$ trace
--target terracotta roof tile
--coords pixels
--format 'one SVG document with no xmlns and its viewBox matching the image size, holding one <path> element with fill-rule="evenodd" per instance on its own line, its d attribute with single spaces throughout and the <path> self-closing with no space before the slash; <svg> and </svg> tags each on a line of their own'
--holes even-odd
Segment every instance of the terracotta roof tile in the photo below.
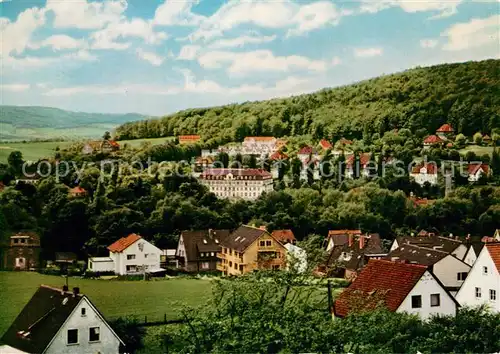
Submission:
<svg viewBox="0 0 500 354">
<path fill-rule="evenodd" d="M 280 151 L 275 151 L 270 157 L 271 160 L 283 160 L 288 159 L 288 155 Z"/>
<path fill-rule="evenodd" d="M 379 301 L 382 301 L 390 311 L 396 311 L 415 285 L 427 270 L 426 266 L 412 264 L 398 263 L 382 260 L 370 260 L 368 264 L 360 273 L 352 284 L 340 294 L 335 303 L 334 307 L 335 315 L 344 317 L 359 304 L 360 296 L 362 300 L 362 308 L 357 310 L 369 309 L 376 307 Z"/>
<path fill-rule="evenodd" d="M 247 142 L 253 140 L 257 142 L 268 142 L 274 140 L 272 139 L 276 139 L 275 137 L 263 136 L 254 136 L 250 137 L 245 137 L 244 141 Z"/>
<path fill-rule="evenodd" d="M 321 147 L 325 150 L 330 149 L 332 148 L 332 144 L 328 141 L 326 139 L 322 139 L 319 144 L 320 144 Z"/>
<path fill-rule="evenodd" d="M 293 243 L 296 239 L 292 230 L 286 229 L 288 230 L 276 230 L 272 232 L 272 236 L 283 244 L 289 242 Z"/>
<path fill-rule="evenodd" d="M 469 164 L 468 167 L 468 173 L 471 175 L 475 175 L 482 167 L 482 169 L 487 175 L 489 172 L 489 165 L 487 164 Z"/>
<path fill-rule="evenodd" d="M 435 135 L 431 135 L 424 139 L 424 144 L 433 144 L 442 143 L 443 141 L 439 136 Z"/>
<path fill-rule="evenodd" d="M 360 166 L 365 167 L 370 161 L 371 155 L 368 153 L 364 153 L 360 155 Z M 354 163 L 355 156 L 350 154 L 346 161 L 347 166 L 352 166 Z"/>
<path fill-rule="evenodd" d="M 487 243 L 485 247 L 486 247 L 496 267 L 498 272 L 500 273 L 500 242 L 496 242 L 498 243 Z"/>
<path fill-rule="evenodd" d="M 141 238 L 142 237 L 136 234 L 130 234 L 129 236 L 121 238 L 108 247 L 108 250 L 112 252 L 121 252 L 123 251 Z"/>
<path fill-rule="evenodd" d="M 438 132 L 442 132 L 447 133 L 454 132 L 454 130 L 450 124 L 444 124 L 436 131 Z"/>
<path fill-rule="evenodd" d="M 306 147 L 301 148 L 298 153 L 299 154 L 301 155 L 316 154 L 316 152 L 314 148 L 309 146 L 304 146 Z"/>
</svg>

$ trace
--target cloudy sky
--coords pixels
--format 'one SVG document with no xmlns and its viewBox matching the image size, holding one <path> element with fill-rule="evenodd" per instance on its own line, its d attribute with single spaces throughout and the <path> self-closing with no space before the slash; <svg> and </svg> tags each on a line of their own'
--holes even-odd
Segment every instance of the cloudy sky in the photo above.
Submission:
<svg viewBox="0 0 500 354">
<path fill-rule="evenodd" d="M 98 112 L 134 112 L 159 115 L 185 108 L 286 96 L 344 84 L 421 65 L 500 57 L 500 3 L 496 0 L 360 0 L 356 1 L 342 0 L 297 1 L 291 0 L 230 1 L 208 0 L 116 0 L 98 1 L 76 0 L 0 0 L 1 62 L 1 104 L 50 106 L 79 111 Z"/>
</svg>

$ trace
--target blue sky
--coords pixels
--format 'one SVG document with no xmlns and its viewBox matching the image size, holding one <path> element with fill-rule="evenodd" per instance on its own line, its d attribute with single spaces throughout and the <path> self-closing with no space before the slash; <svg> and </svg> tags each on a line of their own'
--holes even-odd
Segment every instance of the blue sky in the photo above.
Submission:
<svg viewBox="0 0 500 354">
<path fill-rule="evenodd" d="M 135 112 L 154 115 L 167 114 L 181 109 L 287 96 L 345 84 L 418 66 L 500 57 L 500 2 L 496 0 L 458 0 L 436 1 L 421 0 L 297 1 L 290 0 L 246 1 L 192 0 L 113 0 L 99 1 L 77 0 L 0 0 L 1 62 L 1 104 L 52 106 L 76 111 L 99 112 Z"/>
</svg>

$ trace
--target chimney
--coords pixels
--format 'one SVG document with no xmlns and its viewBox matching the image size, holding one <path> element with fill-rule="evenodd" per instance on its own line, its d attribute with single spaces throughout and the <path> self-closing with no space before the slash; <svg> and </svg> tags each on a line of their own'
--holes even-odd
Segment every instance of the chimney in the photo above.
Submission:
<svg viewBox="0 0 500 354">
<path fill-rule="evenodd" d="M 75 297 L 79 294 L 80 290 L 79 287 L 74 287 L 73 290 L 73 296 Z"/>
<path fill-rule="evenodd" d="M 360 250 L 364 249 L 365 245 L 365 236 L 361 235 L 359 238 L 359 248 Z"/>
<path fill-rule="evenodd" d="M 214 229 L 209 228 L 208 230 L 208 234 L 209 238 L 212 238 L 214 233 L 213 230 Z"/>
<path fill-rule="evenodd" d="M 350 247 L 354 246 L 353 245 L 353 236 L 350 232 L 348 235 L 349 248 Z"/>
</svg>

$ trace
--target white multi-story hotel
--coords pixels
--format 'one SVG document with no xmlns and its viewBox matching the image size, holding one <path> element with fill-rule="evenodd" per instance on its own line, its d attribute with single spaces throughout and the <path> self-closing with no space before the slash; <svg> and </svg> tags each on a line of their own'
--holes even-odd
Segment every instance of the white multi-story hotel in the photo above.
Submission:
<svg viewBox="0 0 500 354">
<path fill-rule="evenodd" d="M 246 137 L 242 144 L 242 150 L 243 154 L 265 155 L 269 155 L 276 151 L 277 145 L 278 140 L 273 137 L 268 137 L 257 136 L 253 137 Z"/>
<path fill-rule="evenodd" d="M 199 177 L 200 183 L 208 187 L 210 191 L 220 198 L 236 199 L 255 200 L 263 193 L 273 191 L 273 180 L 271 172 L 261 169 L 247 169 L 209 168 L 202 173 Z"/>
</svg>

